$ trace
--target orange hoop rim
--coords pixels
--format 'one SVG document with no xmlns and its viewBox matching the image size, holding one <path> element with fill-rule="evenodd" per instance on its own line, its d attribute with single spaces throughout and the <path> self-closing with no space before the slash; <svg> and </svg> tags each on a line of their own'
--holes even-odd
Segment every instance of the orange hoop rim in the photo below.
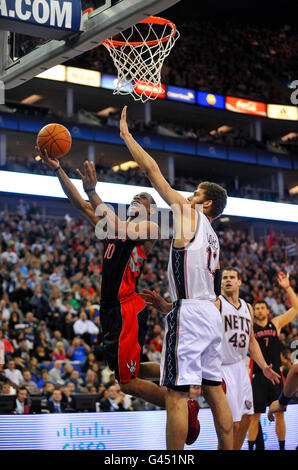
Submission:
<svg viewBox="0 0 298 470">
<path fill-rule="evenodd" d="M 176 34 L 177 30 L 176 25 L 171 21 L 164 18 L 153 16 L 151 16 L 139 22 L 138 24 L 146 23 L 151 24 L 166 25 L 166 24 L 172 28 L 172 33 L 160 39 L 153 40 L 140 42 L 132 42 L 118 41 L 111 39 L 104 40 L 102 44 L 103 45 L 113 48 L 129 46 L 133 47 L 137 47 L 141 46 L 145 44 L 149 46 L 154 46 L 161 42 L 166 42 L 172 38 Z"/>
</svg>

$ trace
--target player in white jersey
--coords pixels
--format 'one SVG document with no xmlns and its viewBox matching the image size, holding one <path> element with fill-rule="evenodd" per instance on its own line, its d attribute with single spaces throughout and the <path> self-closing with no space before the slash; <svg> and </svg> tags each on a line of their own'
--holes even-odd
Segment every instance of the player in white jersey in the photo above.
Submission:
<svg viewBox="0 0 298 470">
<path fill-rule="evenodd" d="M 172 188 L 163 176 L 156 162 L 135 140 L 129 132 L 126 120 L 126 107 L 123 108 L 120 125 L 120 133 L 133 157 L 159 194 L 173 210 L 174 234 L 169 265 L 173 310 L 166 316 L 166 328 L 162 354 L 160 385 L 167 386 L 166 401 L 167 417 L 166 434 L 167 450 L 179 450 L 184 448 L 188 427 L 188 394 L 190 385 L 202 385 L 204 395 L 210 406 L 212 411 L 220 449 L 233 449 L 232 415 L 225 395 L 222 388 L 221 355 L 222 325 L 219 313 L 213 303 L 216 299 L 214 288 L 214 276 L 218 266 L 219 252 L 218 240 L 211 226 L 211 222 L 223 212 L 227 199 L 226 190 L 214 183 L 201 183 L 192 196 L 186 199 L 178 192 Z"/>
<path fill-rule="evenodd" d="M 222 374 L 226 387 L 226 395 L 233 417 L 233 446 L 234 450 L 240 450 L 243 444 L 250 422 L 250 416 L 254 413 L 253 404 L 252 387 L 250 381 L 248 370 L 243 360 L 249 351 L 251 356 L 261 367 L 265 376 L 274 383 L 279 380 L 279 376 L 272 369 L 271 365 L 267 366 L 258 343 L 255 338 L 252 327 L 253 323 L 253 312 L 252 307 L 243 300 L 239 298 L 239 288 L 241 284 L 240 274 L 236 268 L 231 267 L 223 268 L 222 277 L 222 293 L 215 302 L 215 305 L 221 313 L 223 337 L 222 346 Z M 154 292 L 148 291 L 146 288 L 141 295 L 148 304 L 153 306 L 163 313 L 169 313 L 172 309 L 173 305 Z"/>
<path fill-rule="evenodd" d="M 272 365 L 268 365 L 264 358 L 259 345 L 255 338 L 253 330 L 253 310 L 250 304 L 239 298 L 239 288 L 241 284 L 241 280 L 239 272 L 236 268 L 230 267 L 225 267 L 222 273 L 222 282 L 221 287 L 222 293 L 215 303 L 221 314 L 223 327 L 222 358 L 222 368 L 223 376 L 226 386 L 226 392 L 227 398 L 233 417 L 234 450 L 240 450 L 242 446 L 250 424 L 251 416 L 254 413 L 252 388 L 247 367 L 246 366 L 244 360 L 248 352 L 254 361 L 259 365 L 262 370 L 264 375 L 274 384 L 279 382 L 279 375 L 272 370 Z"/>
</svg>

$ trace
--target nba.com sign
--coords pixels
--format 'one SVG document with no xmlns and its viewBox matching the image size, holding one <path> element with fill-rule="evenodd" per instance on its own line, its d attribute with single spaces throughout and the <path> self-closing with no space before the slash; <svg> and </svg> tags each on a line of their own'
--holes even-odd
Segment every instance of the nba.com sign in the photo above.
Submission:
<svg viewBox="0 0 298 470">
<path fill-rule="evenodd" d="M 61 38 L 61 30 L 65 32 L 77 32 L 80 30 L 81 18 L 81 0 L 0 0 L 0 29 L 26 34 L 35 35 L 39 34 L 45 38 Z M 56 29 L 57 34 L 53 33 Z"/>
</svg>

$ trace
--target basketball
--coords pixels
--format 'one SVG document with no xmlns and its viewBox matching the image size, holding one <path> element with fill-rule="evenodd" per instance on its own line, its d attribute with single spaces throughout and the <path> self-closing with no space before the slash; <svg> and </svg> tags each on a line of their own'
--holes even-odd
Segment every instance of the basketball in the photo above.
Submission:
<svg viewBox="0 0 298 470">
<path fill-rule="evenodd" d="M 38 134 L 37 139 L 37 146 L 42 150 L 47 150 L 49 157 L 56 158 L 61 158 L 66 155 L 69 151 L 71 147 L 72 143 L 72 138 L 70 133 L 66 127 L 60 124 L 51 123 L 42 128 Z"/>
</svg>

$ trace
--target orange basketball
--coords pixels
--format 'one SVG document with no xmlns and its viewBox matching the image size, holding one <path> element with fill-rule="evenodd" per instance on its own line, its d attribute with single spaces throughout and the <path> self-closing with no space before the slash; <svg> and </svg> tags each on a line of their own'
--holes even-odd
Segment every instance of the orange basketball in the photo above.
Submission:
<svg viewBox="0 0 298 470">
<path fill-rule="evenodd" d="M 72 138 L 70 133 L 67 128 L 60 124 L 51 123 L 47 125 L 40 130 L 37 137 L 37 146 L 42 150 L 46 149 L 48 153 L 49 157 L 60 159 L 61 158 L 68 153 L 71 147 L 72 143 Z"/>
</svg>

